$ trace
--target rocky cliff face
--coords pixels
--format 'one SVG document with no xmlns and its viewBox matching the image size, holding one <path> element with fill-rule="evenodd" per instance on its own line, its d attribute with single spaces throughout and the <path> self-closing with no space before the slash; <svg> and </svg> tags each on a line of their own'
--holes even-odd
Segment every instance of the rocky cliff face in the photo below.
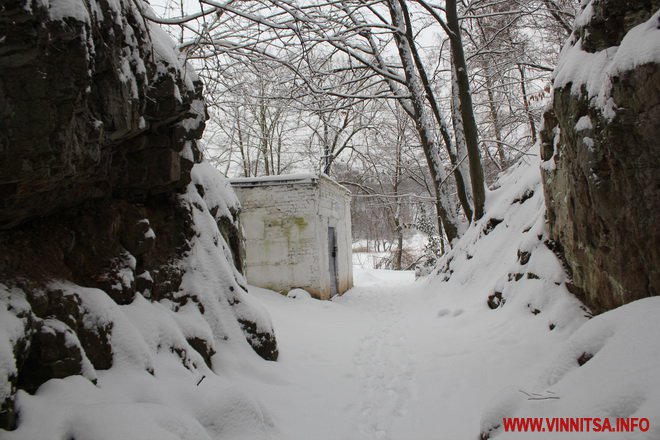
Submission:
<svg viewBox="0 0 660 440">
<path fill-rule="evenodd" d="M 593 0 L 584 4 L 582 12 L 577 19 L 574 33 L 563 50 L 555 74 L 553 103 L 544 116 L 541 152 L 544 162 L 542 166 L 548 218 L 557 251 L 564 254 L 573 279 L 573 291 L 597 313 L 640 298 L 660 294 L 660 167 L 660 1 Z"/>
<path fill-rule="evenodd" d="M 80 375 L 97 384 L 100 371 L 124 365 L 156 376 L 159 353 L 173 353 L 188 371 L 213 374 L 214 355 L 230 346 L 248 345 L 265 359 L 277 359 L 277 346 L 268 318 L 246 294 L 239 249 L 238 203 L 227 183 L 209 165 L 202 163 L 197 141 L 203 130 L 206 117 L 200 82 L 180 60 L 167 35 L 143 18 L 145 4 L 140 0 L 6 0 L 0 10 L 0 286 L 0 428 L 15 429 L 23 416 L 30 417 L 29 404 L 18 414 L 16 396 L 32 394 L 49 379 Z"/>
<path fill-rule="evenodd" d="M 89 199 L 120 195 L 136 199 L 186 186 L 194 157 L 194 139 L 199 137 L 203 129 L 204 107 L 201 98 L 201 87 L 193 73 L 178 69 L 179 63 L 168 39 L 157 27 L 147 25 L 138 11 L 131 9 L 130 3 L 101 0 L 89 4 L 68 0 L 46 2 L 32 0 L 7 0 L 3 5 L 0 23 L 4 34 L 0 43 L 0 152 L 0 227 L 5 228 L 18 224 L 26 219 L 78 204 Z M 198 122 L 182 124 L 188 118 Z M 179 154 L 185 147 L 187 155 Z"/>
</svg>

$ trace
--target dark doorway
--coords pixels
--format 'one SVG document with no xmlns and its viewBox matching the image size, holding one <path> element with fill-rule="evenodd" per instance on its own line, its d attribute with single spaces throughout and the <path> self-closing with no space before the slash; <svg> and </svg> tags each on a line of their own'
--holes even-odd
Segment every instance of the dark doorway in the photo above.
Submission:
<svg viewBox="0 0 660 440">
<path fill-rule="evenodd" d="M 329 263 L 329 269 L 331 285 L 331 290 L 330 292 L 331 296 L 338 294 L 337 283 L 337 253 L 336 236 L 336 232 L 334 227 L 328 227 L 328 241 Z"/>
</svg>

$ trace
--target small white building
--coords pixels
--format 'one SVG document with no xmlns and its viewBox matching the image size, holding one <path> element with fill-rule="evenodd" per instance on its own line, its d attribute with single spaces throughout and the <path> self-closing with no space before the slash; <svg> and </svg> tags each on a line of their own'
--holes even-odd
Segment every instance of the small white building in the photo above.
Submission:
<svg viewBox="0 0 660 440">
<path fill-rule="evenodd" d="M 353 286 L 352 270 L 350 192 L 335 181 L 324 175 L 296 174 L 250 178 L 231 179 L 231 184 L 242 204 L 240 219 L 243 226 L 246 251 L 245 265 L 247 281 L 253 285 L 285 293 L 294 288 L 302 288 L 318 299 L 329 299 L 334 295 L 343 293 Z"/>
</svg>

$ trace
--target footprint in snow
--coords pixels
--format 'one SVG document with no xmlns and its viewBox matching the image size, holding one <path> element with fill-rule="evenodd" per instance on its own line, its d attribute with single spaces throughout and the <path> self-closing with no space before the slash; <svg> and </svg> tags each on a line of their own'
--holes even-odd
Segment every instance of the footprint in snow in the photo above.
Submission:
<svg viewBox="0 0 660 440">
<path fill-rule="evenodd" d="M 456 317 L 461 315 L 465 311 L 462 309 L 457 309 L 453 311 L 452 311 L 448 309 L 442 309 L 437 313 L 437 317 L 440 318 L 447 316 Z"/>
</svg>

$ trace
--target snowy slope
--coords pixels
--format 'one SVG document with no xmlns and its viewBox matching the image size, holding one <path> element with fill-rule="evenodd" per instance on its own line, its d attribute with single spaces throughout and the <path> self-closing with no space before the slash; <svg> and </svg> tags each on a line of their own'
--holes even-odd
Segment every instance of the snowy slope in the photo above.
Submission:
<svg viewBox="0 0 660 440">
<path fill-rule="evenodd" d="M 533 438 L 546 439 L 563 438 L 578 439 L 589 438 L 654 440 L 660 438 L 660 349 L 657 340 L 660 335 L 660 322 L 657 318 L 660 312 L 660 298 L 647 298 L 626 305 L 596 317 L 581 327 L 554 355 L 554 359 L 546 367 L 532 386 L 498 394 L 493 400 L 482 421 L 483 431 L 492 430 L 491 438 L 502 439 L 521 438 L 515 433 L 502 433 L 501 417 L 552 418 L 570 417 L 599 418 L 600 426 L 605 426 L 603 419 L 608 418 L 612 427 L 616 427 L 616 418 L 646 420 L 647 425 L 630 432 L 535 433 Z"/>
<path fill-rule="evenodd" d="M 660 383 L 657 375 L 660 359 L 657 341 L 660 331 L 657 319 L 660 302 L 657 298 L 642 300 L 590 319 L 591 315 L 569 292 L 570 279 L 556 253 L 557 245 L 549 240 L 544 217 L 545 210 L 537 157 L 521 163 L 498 180 L 497 189 L 490 192 L 485 217 L 470 228 L 441 263 L 438 272 L 424 281 L 442 295 L 449 290 L 462 291 L 461 295 L 477 299 L 472 310 L 484 309 L 484 314 L 499 314 L 503 320 L 499 331 L 510 332 L 510 343 L 529 338 L 534 338 L 539 347 L 546 346 L 540 355 L 544 361 L 524 357 L 522 352 L 509 354 L 521 357 L 512 381 L 500 380 L 499 390 L 486 400 L 480 424 L 483 438 L 524 438 L 527 434 L 539 438 L 660 439 Z M 636 417 L 650 419 L 649 432 L 621 433 L 503 433 L 503 417 L 589 417 L 614 418 Z"/>
<path fill-rule="evenodd" d="M 508 354 L 520 357 L 521 365 L 515 366 L 519 376 L 499 383 L 500 390 L 493 394 L 484 408 L 480 424 L 483 438 L 522 438 L 526 435 L 549 439 L 562 438 L 660 439 L 660 384 L 657 373 L 660 366 L 660 353 L 657 342 L 660 332 L 657 319 L 660 303 L 657 298 L 641 300 L 588 320 L 591 315 L 569 292 L 570 278 L 563 269 L 561 259 L 553 252 L 558 246 L 548 239 L 544 215 L 545 209 L 537 162 L 535 157 L 529 164 L 520 163 L 497 182 L 498 188 L 490 193 L 485 217 L 471 227 L 445 258 L 437 274 L 426 281 L 428 287 L 438 289 L 440 296 L 449 290 L 464 291 L 460 294 L 478 299 L 472 311 L 482 308 L 485 314 L 502 314 L 502 327 L 497 331 L 510 332 L 509 344 L 522 339 L 533 338 L 538 346 L 546 346 L 540 356 L 545 360 L 527 358 L 520 352 Z M 503 417 L 537 417 L 541 418 L 584 417 L 611 418 L 613 426 L 616 418 L 647 418 L 650 422 L 649 432 L 619 433 L 590 432 L 574 433 L 503 433 Z"/>
<path fill-rule="evenodd" d="M 475 296 L 495 313 L 504 314 L 512 318 L 518 318 L 521 313 L 533 316 L 538 325 L 543 325 L 550 331 L 572 331 L 585 320 L 589 312 L 569 293 L 570 281 L 560 260 L 553 250 L 558 246 L 548 239 L 543 192 L 539 170 L 539 160 L 537 156 L 529 156 L 512 167 L 496 182 L 494 190 L 489 192 L 484 217 L 473 224 L 439 263 L 439 269 L 424 281 L 437 289 L 466 289 L 466 295 Z"/>
</svg>

